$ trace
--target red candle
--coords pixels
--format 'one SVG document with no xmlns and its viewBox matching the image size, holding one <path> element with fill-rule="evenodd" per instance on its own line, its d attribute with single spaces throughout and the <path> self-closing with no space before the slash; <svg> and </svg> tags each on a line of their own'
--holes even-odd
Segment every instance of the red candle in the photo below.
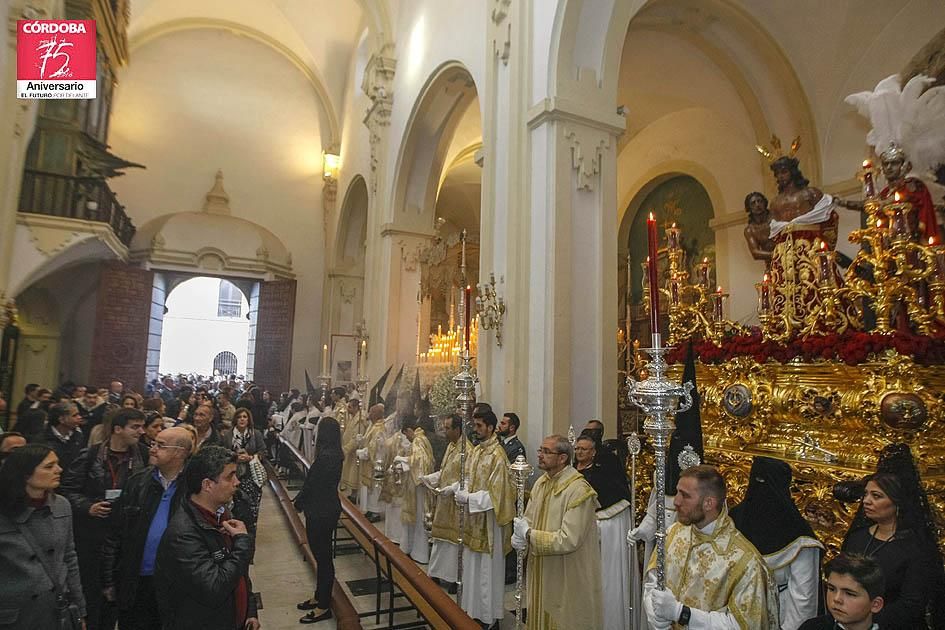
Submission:
<svg viewBox="0 0 945 630">
<path fill-rule="evenodd" d="M 470 345 L 470 336 L 471 322 L 470 318 L 471 294 L 471 286 L 467 285 L 465 297 L 465 340 L 465 349 L 468 355 Z"/>
<path fill-rule="evenodd" d="M 866 198 L 870 198 L 875 197 L 875 188 L 872 171 L 872 163 L 868 160 L 863 161 L 864 175 L 864 193 Z"/>
<path fill-rule="evenodd" d="M 648 273 L 650 304 L 650 322 L 651 334 L 659 334 L 659 317 L 660 313 L 659 302 L 659 286 L 657 272 L 657 228 L 656 221 L 651 211 L 647 222 L 648 236 Z"/>
<path fill-rule="evenodd" d="M 769 276 L 766 272 L 763 277 L 763 280 L 760 286 L 761 310 L 763 314 L 767 314 L 770 309 L 770 295 Z"/>
<path fill-rule="evenodd" d="M 709 263 L 707 258 L 704 258 L 700 266 L 700 278 L 701 284 L 707 291 L 709 288 Z"/>
<path fill-rule="evenodd" d="M 723 320 L 722 305 L 723 294 L 722 291 L 722 287 L 718 286 L 715 297 L 714 312 L 715 317 L 714 318 L 716 322 L 720 322 Z"/>
<path fill-rule="evenodd" d="M 822 284 L 829 285 L 831 280 L 830 265 L 830 260 L 827 251 L 827 246 L 825 241 L 820 241 L 820 250 L 818 254 L 820 266 L 820 280 Z"/>
</svg>

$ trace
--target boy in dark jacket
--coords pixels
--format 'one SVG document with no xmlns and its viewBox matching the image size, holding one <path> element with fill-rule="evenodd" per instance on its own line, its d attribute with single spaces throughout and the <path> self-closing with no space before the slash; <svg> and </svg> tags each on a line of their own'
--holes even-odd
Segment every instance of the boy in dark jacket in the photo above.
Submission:
<svg viewBox="0 0 945 630">
<path fill-rule="evenodd" d="M 876 630 L 877 626 L 873 622 L 873 615 L 881 611 L 884 604 L 883 595 L 885 588 L 885 579 L 879 566 L 872 558 L 856 555 L 840 554 L 825 565 L 824 570 L 826 589 L 825 599 L 829 613 L 806 621 L 801 625 L 799 630 Z"/>
</svg>

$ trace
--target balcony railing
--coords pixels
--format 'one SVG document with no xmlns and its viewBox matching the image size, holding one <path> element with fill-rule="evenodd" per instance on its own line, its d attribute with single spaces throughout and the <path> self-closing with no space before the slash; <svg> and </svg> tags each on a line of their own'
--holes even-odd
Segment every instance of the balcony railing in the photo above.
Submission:
<svg viewBox="0 0 945 630">
<path fill-rule="evenodd" d="M 128 246 L 135 232 L 135 227 L 116 197 L 103 179 L 63 175 L 26 169 L 24 173 L 19 209 L 22 212 L 79 219 L 107 223 L 122 243 Z"/>
</svg>

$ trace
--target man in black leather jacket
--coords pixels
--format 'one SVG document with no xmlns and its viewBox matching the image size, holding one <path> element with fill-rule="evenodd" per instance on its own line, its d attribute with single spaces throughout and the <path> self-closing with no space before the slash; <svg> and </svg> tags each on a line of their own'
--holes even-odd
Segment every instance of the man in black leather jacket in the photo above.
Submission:
<svg viewBox="0 0 945 630">
<path fill-rule="evenodd" d="M 189 498 L 184 499 L 170 522 L 158 549 L 155 576 L 157 598 L 164 630 L 234 630 L 238 629 L 255 630 L 260 628 L 248 570 L 254 544 L 243 523 L 233 518 L 225 508 L 240 484 L 236 473 L 237 455 L 224 447 L 206 445 L 194 455 L 183 474 Z"/>
<path fill-rule="evenodd" d="M 154 589 L 153 578 L 157 550 L 170 519 L 176 512 L 183 497 L 187 495 L 183 479 L 180 475 L 192 451 L 193 441 L 189 431 L 180 426 L 159 432 L 151 445 L 149 466 L 133 475 L 126 484 L 122 494 L 113 507 L 114 513 L 109 534 L 102 548 L 102 586 L 106 600 L 118 603 L 118 624 L 120 630 L 160 630 L 161 622 Z"/>
</svg>

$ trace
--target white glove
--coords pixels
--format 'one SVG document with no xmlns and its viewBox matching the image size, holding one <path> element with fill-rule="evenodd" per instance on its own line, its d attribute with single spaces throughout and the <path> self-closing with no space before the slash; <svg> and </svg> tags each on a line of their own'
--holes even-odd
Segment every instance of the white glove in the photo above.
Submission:
<svg viewBox="0 0 945 630">
<path fill-rule="evenodd" d="M 465 490 L 457 489 L 455 492 L 455 499 L 457 503 L 463 505 L 468 504 L 469 498 L 469 492 Z"/>
<path fill-rule="evenodd" d="M 515 517 L 513 520 L 513 530 L 515 535 L 527 541 L 527 535 L 530 527 L 527 521 L 524 517 Z"/>
<path fill-rule="evenodd" d="M 409 462 L 408 458 L 403 456 L 396 456 L 393 461 L 396 463 L 407 465 Z"/>
<path fill-rule="evenodd" d="M 396 462 L 395 464 L 403 473 L 409 472 L 410 468 L 409 464 L 405 462 Z"/>
<path fill-rule="evenodd" d="M 628 531 L 626 538 L 628 544 L 633 545 L 640 541 L 645 539 L 645 532 L 641 532 L 641 526 L 638 526 Z"/>
<path fill-rule="evenodd" d="M 512 548 L 518 551 L 525 551 L 527 547 L 527 539 L 518 535 L 517 533 L 513 533 L 511 539 L 511 544 Z"/>
<path fill-rule="evenodd" d="M 434 479 L 437 474 L 436 472 L 427 475 L 423 475 L 419 478 L 421 483 L 425 486 L 430 489 L 435 489 Z"/>
<path fill-rule="evenodd" d="M 663 620 L 662 618 L 655 615 L 653 609 L 653 604 L 652 593 L 657 592 L 655 588 L 653 591 L 646 592 L 643 598 L 643 603 L 644 613 L 647 619 L 649 626 L 652 630 L 671 630 L 672 626 L 672 622 Z"/>
<path fill-rule="evenodd" d="M 454 483 L 443 487 L 440 490 L 440 495 L 445 496 L 449 496 L 455 494 L 458 489 L 459 483 L 455 481 Z"/>
<path fill-rule="evenodd" d="M 667 589 L 663 590 L 653 589 L 650 592 L 652 610 L 656 618 L 660 620 L 672 623 L 677 621 L 682 611 L 683 606 L 675 597 L 671 591 Z"/>
<path fill-rule="evenodd" d="M 357 458 L 361 461 L 368 461 L 368 448 L 361 448 L 356 450 L 356 454 Z"/>
<path fill-rule="evenodd" d="M 644 518 L 638 526 L 628 532 L 627 538 L 628 542 L 650 542 L 654 540 L 655 530 L 655 519 Z"/>
</svg>

